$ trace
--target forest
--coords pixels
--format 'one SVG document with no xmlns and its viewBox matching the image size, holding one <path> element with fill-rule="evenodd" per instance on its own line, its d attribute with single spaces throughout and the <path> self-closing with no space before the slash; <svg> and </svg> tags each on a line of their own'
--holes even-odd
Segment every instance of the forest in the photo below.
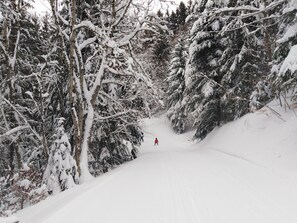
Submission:
<svg viewBox="0 0 297 223">
<path fill-rule="evenodd" d="M 171 11 L 167 6 L 173 2 L 159 0 L 158 10 L 155 5 L 158 0 L 49 0 L 51 10 L 41 17 L 32 12 L 33 0 L 1 0 L 0 5 L 0 216 L 7 216 L 51 196 L 83 183 L 133 159 L 131 151 L 137 151 L 142 141 L 143 132 L 140 126 L 141 119 L 165 112 L 176 135 L 195 129 L 193 139 L 203 140 L 213 129 L 264 107 L 279 115 L 267 104 L 275 98 L 282 104 L 287 104 L 287 96 L 296 104 L 297 62 L 297 2 L 293 0 L 192 0 L 181 2 Z"/>
</svg>

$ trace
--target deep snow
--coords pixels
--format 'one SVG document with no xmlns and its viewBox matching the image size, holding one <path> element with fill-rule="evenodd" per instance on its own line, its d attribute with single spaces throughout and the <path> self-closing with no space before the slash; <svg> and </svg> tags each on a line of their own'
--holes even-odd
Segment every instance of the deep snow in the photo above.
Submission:
<svg viewBox="0 0 297 223">
<path fill-rule="evenodd" d="M 272 104 L 270 106 L 282 115 L 280 119 L 267 108 L 253 114 L 249 114 L 238 120 L 216 129 L 203 141 L 199 143 L 190 140 L 191 133 L 180 135 L 175 135 L 169 126 L 168 122 L 164 116 L 144 120 L 143 124 L 145 141 L 140 150 L 139 158 L 89 182 L 47 199 L 34 206 L 21 211 L 17 215 L 22 223 L 96 223 L 100 222 L 109 223 L 255 223 L 297 223 L 296 209 L 297 205 L 297 118 L 293 110 L 287 111 Z M 159 138 L 159 146 L 153 146 L 154 137 Z"/>
</svg>

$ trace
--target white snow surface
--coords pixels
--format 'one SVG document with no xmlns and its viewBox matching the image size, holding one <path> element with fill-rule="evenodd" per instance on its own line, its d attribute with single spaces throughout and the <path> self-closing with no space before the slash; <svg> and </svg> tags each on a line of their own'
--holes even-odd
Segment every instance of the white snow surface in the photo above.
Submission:
<svg viewBox="0 0 297 223">
<path fill-rule="evenodd" d="M 10 217 L 4 218 L 0 217 L 0 223 L 18 223 L 18 220 L 16 216 L 12 216 Z"/>
<path fill-rule="evenodd" d="M 20 211 L 17 215 L 21 223 L 96 223 L 100 222 L 109 223 L 255 223 L 297 223 L 296 211 L 297 203 L 297 118 L 293 110 L 286 110 L 270 103 L 270 107 L 281 114 L 281 120 L 270 109 L 264 108 L 260 111 L 245 116 L 220 128 L 215 129 L 206 139 L 199 143 L 189 140 L 193 132 L 180 135 L 175 135 L 164 116 L 143 120 L 144 140 L 138 158 L 110 172 L 60 194 L 50 197 L 36 205 Z M 159 146 L 153 146 L 154 137 L 159 138 Z"/>
</svg>

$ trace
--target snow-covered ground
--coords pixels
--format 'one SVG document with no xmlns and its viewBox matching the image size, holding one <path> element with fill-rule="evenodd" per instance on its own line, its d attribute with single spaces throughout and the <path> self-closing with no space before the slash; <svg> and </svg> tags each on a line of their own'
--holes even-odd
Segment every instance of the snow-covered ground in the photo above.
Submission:
<svg viewBox="0 0 297 223">
<path fill-rule="evenodd" d="M 297 223 L 296 208 L 297 204 L 297 118 L 293 111 L 285 111 L 281 108 L 271 105 L 271 107 L 281 114 L 281 119 L 274 115 L 266 107 L 259 112 L 247 115 L 238 120 L 216 129 L 201 143 L 189 141 L 191 134 L 175 135 L 164 116 L 144 120 L 144 143 L 137 159 L 91 181 L 55 196 L 51 197 L 36 205 L 19 212 L 17 215 L 21 223 L 143 223 Z M 154 137 L 159 138 L 159 146 L 153 146 Z"/>
</svg>

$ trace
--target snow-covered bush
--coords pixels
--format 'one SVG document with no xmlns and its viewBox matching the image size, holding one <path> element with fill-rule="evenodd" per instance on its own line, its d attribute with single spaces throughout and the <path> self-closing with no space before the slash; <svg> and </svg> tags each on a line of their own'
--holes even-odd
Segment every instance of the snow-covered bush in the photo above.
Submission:
<svg viewBox="0 0 297 223">
<path fill-rule="evenodd" d="M 48 192 L 51 194 L 56 194 L 60 192 L 70 188 L 74 186 L 78 180 L 78 176 L 77 167 L 76 163 L 72 155 L 71 145 L 68 136 L 65 132 L 64 128 L 63 123 L 65 119 L 60 117 L 57 121 L 57 128 L 53 136 L 53 142 L 50 151 L 48 163 L 44 176 L 44 182 L 46 183 Z"/>
</svg>

